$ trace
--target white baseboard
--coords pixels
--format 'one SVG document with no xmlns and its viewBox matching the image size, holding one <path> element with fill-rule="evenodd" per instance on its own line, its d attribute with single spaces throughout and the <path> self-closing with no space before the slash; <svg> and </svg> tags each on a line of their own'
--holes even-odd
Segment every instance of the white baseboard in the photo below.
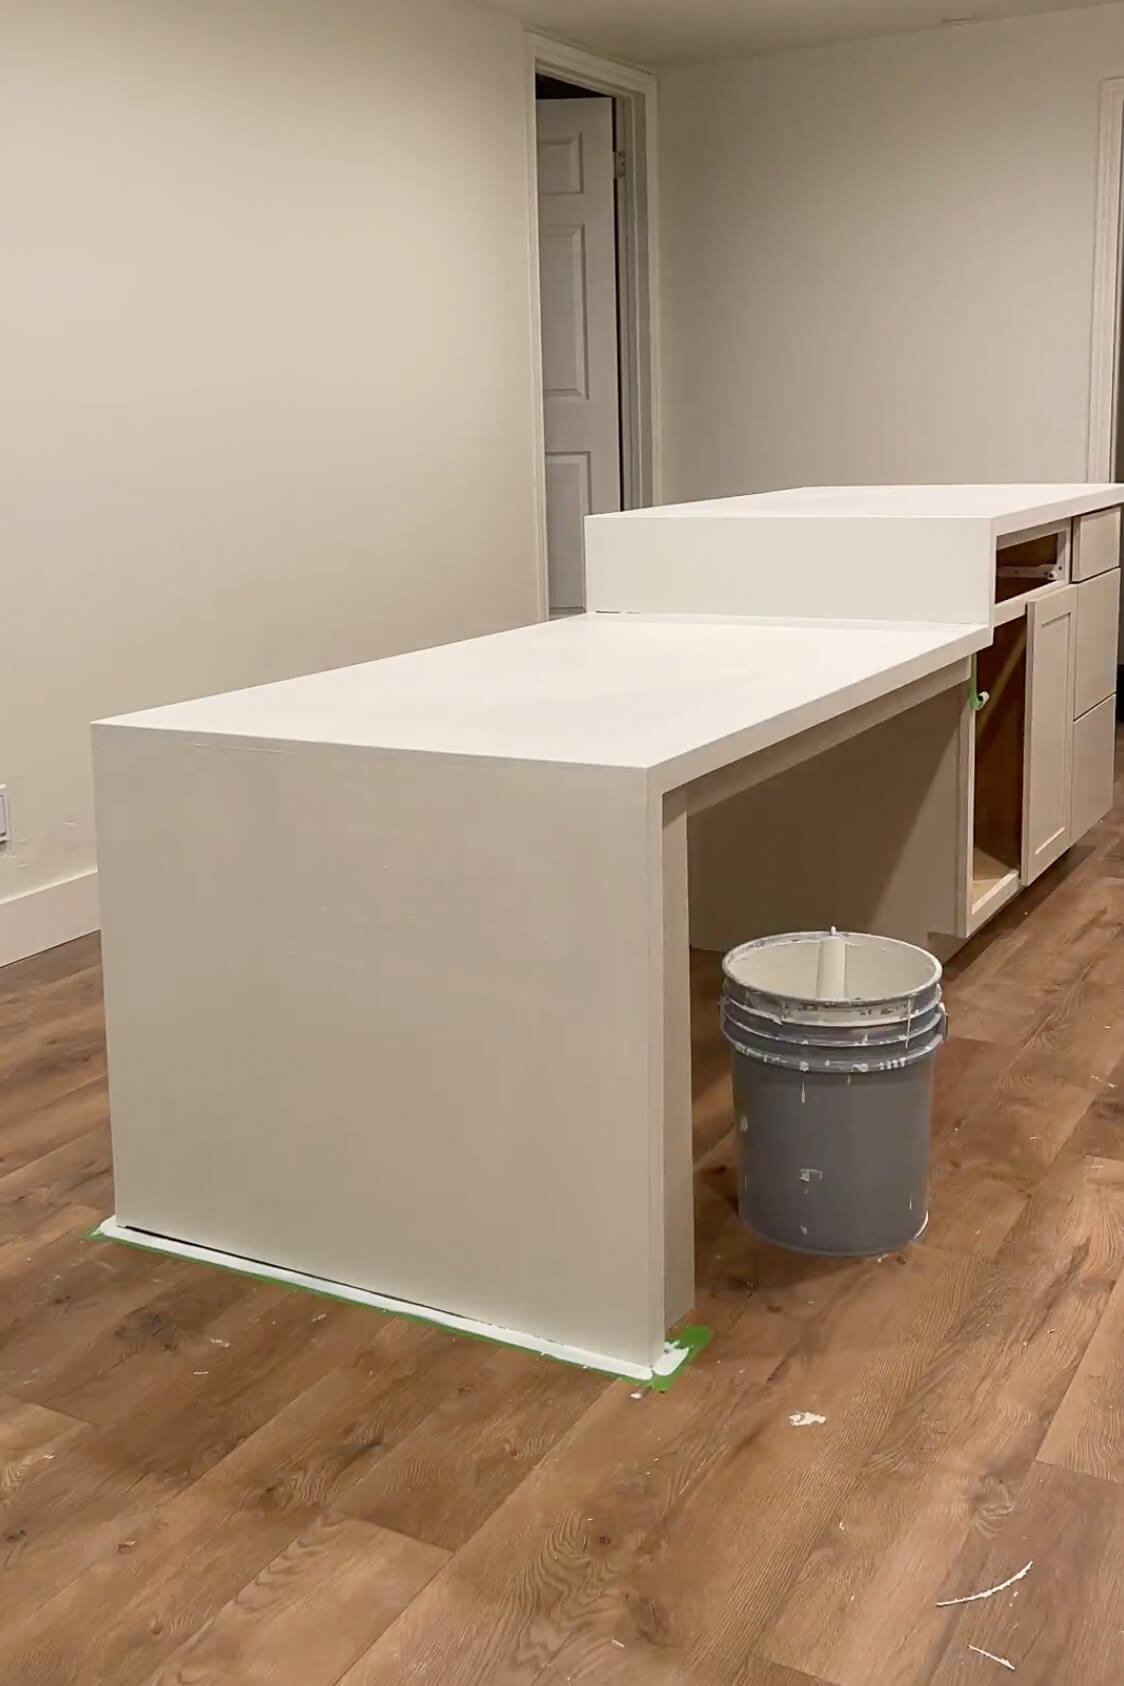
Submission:
<svg viewBox="0 0 1124 1686">
<path fill-rule="evenodd" d="M 52 948 L 98 929 L 100 924 L 96 868 L 72 877 L 45 885 L 0 902 L 0 967 Z"/>
</svg>

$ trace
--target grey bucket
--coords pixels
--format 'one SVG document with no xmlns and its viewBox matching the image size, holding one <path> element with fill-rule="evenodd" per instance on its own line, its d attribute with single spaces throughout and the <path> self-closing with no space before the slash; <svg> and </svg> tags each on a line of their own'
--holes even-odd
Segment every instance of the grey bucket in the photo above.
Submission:
<svg viewBox="0 0 1124 1686">
<path fill-rule="evenodd" d="M 731 1049 L 738 1157 L 739 1215 L 767 1240 L 790 1249 L 822 1255 L 859 1256 L 889 1252 L 916 1238 L 926 1225 L 933 1060 L 947 1031 L 939 961 L 922 949 L 887 937 L 837 932 L 790 933 L 743 944 L 725 956 L 720 1024 Z"/>
</svg>

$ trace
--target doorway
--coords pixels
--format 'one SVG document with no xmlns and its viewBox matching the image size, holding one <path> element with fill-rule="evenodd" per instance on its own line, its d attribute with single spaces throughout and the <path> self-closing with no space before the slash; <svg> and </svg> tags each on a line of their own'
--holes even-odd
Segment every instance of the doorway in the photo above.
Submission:
<svg viewBox="0 0 1124 1686">
<path fill-rule="evenodd" d="M 653 225 L 654 90 L 648 75 L 532 38 L 534 214 L 537 236 L 538 366 L 541 380 L 540 535 L 543 608 L 552 618 L 582 613 L 585 609 L 584 516 L 643 506 L 655 501 L 655 389 L 652 281 L 649 251 Z"/>
</svg>

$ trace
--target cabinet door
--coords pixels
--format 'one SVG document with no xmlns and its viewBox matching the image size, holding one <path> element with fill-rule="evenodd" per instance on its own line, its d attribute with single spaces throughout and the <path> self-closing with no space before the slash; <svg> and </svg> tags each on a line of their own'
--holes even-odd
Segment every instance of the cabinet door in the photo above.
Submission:
<svg viewBox="0 0 1124 1686">
<path fill-rule="evenodd" d="M 1120 581 L 1120 569 L 1114 568 L 1077 586 L 1074 715 L 1078 718 L 1113 694 L 1116 684 Z"/>
<path fill-rule="evenodd" d="M 1075 843 L 1110 810 L 1113 802 L 1115 727 L 1115 699 L 1110 697 L 1080 717 L 1073 726 L 1072 809 L 1071 838 Z"/>
<path fill-rule="evenodd" d="M 1070 843 L 1075 631 L 1077 587 L 1070 586 L 1028 605 L 1028 652 L 1023 804 L 1022 879 L 1028 885 L 1063 853 Z"/>
</svg>

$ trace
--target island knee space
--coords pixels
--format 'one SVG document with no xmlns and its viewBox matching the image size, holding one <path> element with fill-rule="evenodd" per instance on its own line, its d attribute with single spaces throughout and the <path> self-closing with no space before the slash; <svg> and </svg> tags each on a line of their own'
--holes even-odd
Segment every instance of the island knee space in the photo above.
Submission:
<svg viewBox="0 0 1124 1686">
<path fill-rule="evenodd" d="M 868 931 L 941 949 L 963 917 L 960 877 L 963 761 L 962 728 L 968 705 L 968 675 L 957 670 L 935 695 L 691 817 L 689 831 L 691 944 L 696 948 L 723 951 L 743 941 L 781 931 L 838 928 Z"/>
</svg>

